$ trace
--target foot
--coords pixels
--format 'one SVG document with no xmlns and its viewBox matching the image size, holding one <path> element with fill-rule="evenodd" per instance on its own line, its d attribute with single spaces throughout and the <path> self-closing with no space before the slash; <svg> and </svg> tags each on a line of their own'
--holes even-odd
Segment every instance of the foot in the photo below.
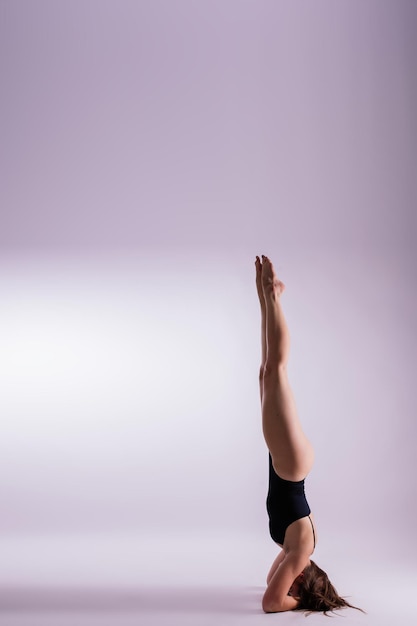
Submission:
<svg viewBox="0 0 417 626">
<path fill-rule="evenodd" d="M 282 294 L 285 289 L 285 284 L 277 278 L 272 264 L 268 257 L 262 255 L 262 265 L 261 282 L 264 295 L 273 295 L 278 297 Z"/>
<path fill-rule="evenodd" d="M 258 295 L 260 302 L 261 308 L 264 309 L 265 307 L 265 298 L 262 285 L 262 265 L 259 256 L 256 256 L 255 266 L 256 268 L 256 286 Z"/>
</svg>

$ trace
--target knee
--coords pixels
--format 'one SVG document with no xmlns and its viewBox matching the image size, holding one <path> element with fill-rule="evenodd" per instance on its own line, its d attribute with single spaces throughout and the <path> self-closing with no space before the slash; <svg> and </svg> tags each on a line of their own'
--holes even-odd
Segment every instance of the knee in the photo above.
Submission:
<svg viewBox="0 0 417 626">
<path fill-rule="evenodd" d="M 267 380 L 271 378 L 279 377 L 282 375 L 286 375 L 287 373 L 286 361 L 282 360 L 277 360 L 279 361 L 269 362 L 267 361 L 263 369 L 263 375 L 262 373 L 263 380 Z"/>
</svg>

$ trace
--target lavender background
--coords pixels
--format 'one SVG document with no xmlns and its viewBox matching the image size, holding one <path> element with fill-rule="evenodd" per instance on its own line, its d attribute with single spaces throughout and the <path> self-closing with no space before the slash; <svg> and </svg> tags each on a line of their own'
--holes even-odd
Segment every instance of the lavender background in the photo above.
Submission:
<svg viewBox="0 0 417 626">
<path fill-rule="evenodd" d="M 417 4 L 411 1 L 146 0 L 0 1 L 1 153 L 0 287 L 1 396 L 0 481 L 2 512 L 0 519 L 0 604 L 8 624 L 130 623 L 146 617 L 146 624 L 264 622 L 259 603 L 265 576 L 276 552 L 268 536 L 265 503 L 268 458 L 261 434 L 257 376 L 260 356 L 258 306 L 254 285 L 254 256 L 268 253 L 287 287 L 283 300 L 292 337 L 290 375 L 302 421 L 316 448 L 316 464 L 307 481 L 308 497 L 318 525 L 319 543 L 314 558 L 327 570 L 340 592 L 370 611 L 368 617 L 348 611 L 348 623 L 415 623 L 412 595 L 417 581 L 414 381 L 416 346 L 416 48 Z M 303 616 L 281 615 L 284 623 Z"/>
</svg>

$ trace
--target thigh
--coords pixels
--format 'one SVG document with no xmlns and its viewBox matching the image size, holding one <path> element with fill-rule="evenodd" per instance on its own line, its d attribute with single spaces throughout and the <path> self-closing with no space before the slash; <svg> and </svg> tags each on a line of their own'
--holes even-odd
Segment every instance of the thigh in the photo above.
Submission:
<svg viewBox="0 0 417 626">
<path fill-rule="evenodd" d="M 263 384 L 262 417 L 264 437 L 272 457 L 274 468 L 278 475 L 287 480 L 301 480 L 307 475 L 311 468 L 314 458 L 314 451 L 302 428 L 299 418 L 293 393 L 288 378 L 286 368 L 277 368 L 264 374 Z"/>
</svg>

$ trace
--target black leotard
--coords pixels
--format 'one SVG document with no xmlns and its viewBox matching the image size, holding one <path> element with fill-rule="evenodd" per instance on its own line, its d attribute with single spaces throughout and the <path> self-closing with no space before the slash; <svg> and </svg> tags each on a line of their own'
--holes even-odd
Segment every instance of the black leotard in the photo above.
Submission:
<svg viewBox="0 0 417 626">
<path fill-rule="evenodd" d="M 304 480 L 295 482 L 285 480 L 278 476 L 273 467 L 271 455 L 269 453 L 269 489 L 266 503 L 269 519 L 269 528 L 272 539 L 277 543 L 283 545 L 287 527 L 293 522 L 297 520 L 310 515 L 311 511 L 305 496 L 304 484 Z M 314 536 L 314 528 L 310 518 L 311 522 Z"/>
</svg>

